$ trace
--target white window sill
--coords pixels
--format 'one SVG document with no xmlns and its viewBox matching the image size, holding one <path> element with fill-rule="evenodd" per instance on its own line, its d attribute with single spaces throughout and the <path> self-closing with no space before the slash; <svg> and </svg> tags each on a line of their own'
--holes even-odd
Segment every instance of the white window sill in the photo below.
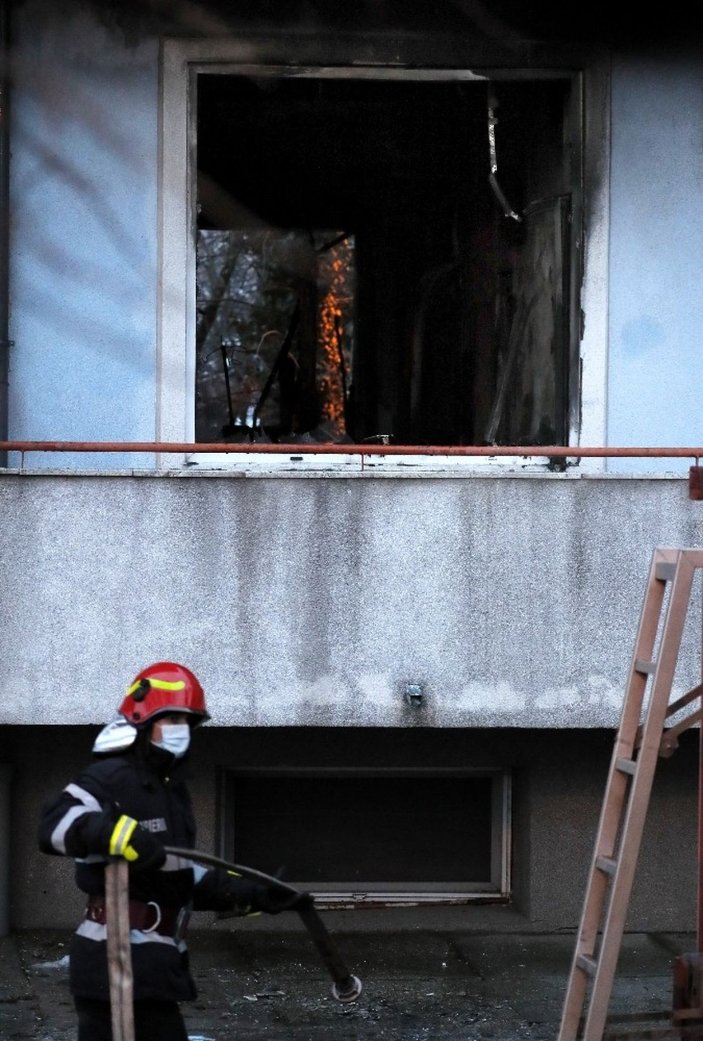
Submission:
<svg viewBox="0 0 703 1041">
<path fill-rule="evenodd" d="M 237 472 L 251 476 L 302 475 L 323 474 L 327 476 L 443 476 L 450 477 L 495 474 L 537 473 L 543 475 L 551 472 L 563 476 L 562 465 L 552 466 L 545 456 L 491 456 L 421 455 L 346 454 L 288 453 L 199 453 L 184 457 L 184 467 L 191 472 L 218 471 Z M 577 457 L 564 459 L 567 470 L 573 468 Z"/>
</svg>

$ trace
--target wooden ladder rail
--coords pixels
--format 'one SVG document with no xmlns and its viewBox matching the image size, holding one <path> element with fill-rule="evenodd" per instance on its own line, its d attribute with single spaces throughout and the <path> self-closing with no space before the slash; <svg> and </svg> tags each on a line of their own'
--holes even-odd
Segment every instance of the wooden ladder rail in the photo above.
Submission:
<svg viewBox="0 0 703 1041">
<path fill-rule="evenodd" d="M 696 567 L 703 567 L 703 551 L 658 549 L 653 553 L 618 732 L 614 746 L 583 905 L 581 921 L 567 985 L 558 1041 L 602 1041 L 631 891 L 657 761 L 660 751 L 668 704 Z M 662 610 L 668 585 L 670 596 L 662 619 Z M 656 661 L 654 655 L 658 632 L 659 644 Z M 650 693 L 645 707 L 645 696 L 649 683 Z M 645 719 L 640 723 L 644 705 Z"/>
</svg>

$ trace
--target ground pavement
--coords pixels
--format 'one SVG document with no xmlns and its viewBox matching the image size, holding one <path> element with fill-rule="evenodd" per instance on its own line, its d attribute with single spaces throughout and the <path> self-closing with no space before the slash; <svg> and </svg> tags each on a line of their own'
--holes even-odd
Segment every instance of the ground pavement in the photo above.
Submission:
<svg viewBox="0 0 703 1041">
<path fill-rule="evenodd" d="M 574 944 L 573 935 L 487 934 L 422 929 L 400 932 L 338 933 L 333 937 L 348 968 L 363 981 L 360 999 L 349 1006 L 336 1002 L 331 993 L 331 980 L 306 932 L 274 933 L 208 929 L 189 934 L 192 965 L 199 992 L 197 1001 L 183 1006 L 189 1034 L 193 1041 L 416 1041 L 556 1041 L 566 981 Z M 75 1025 L 67 981 L 67 932 L 49 930 L 15 933 L 0 939 L 0 1041 L 75 1041 Z M 681 1036 L 671 1025 L 673 959 L 696 948 L 693 934 L 626 934 L 622 947 L 605 1036 L 616 1041 Z"/>
</svg>

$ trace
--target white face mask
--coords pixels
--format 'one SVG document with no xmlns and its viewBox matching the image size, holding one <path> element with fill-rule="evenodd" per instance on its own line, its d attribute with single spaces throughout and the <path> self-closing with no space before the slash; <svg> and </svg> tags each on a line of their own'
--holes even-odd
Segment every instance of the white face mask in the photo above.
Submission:
<svg viewBox="0 0 703 1041">
<path fill-rule="evenodd" d="M 151 741 L 155 746 L 164 749 L 172 754 L 177 758 L 181 758 L 185 754 L 189 747 L 190 741 L 190 726 L 187 724 L 163 724 L 161 727 L 161 739 Z"/>
</svg>

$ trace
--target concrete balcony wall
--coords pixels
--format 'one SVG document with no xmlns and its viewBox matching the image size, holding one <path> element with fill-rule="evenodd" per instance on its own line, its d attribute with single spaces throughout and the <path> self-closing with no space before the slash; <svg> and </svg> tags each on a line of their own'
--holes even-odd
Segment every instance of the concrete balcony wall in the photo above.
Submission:
<svg viewBox="0 0 703 1041">
<path fill-rule="evenodd" d="M 699 547 L 703 538 L 703 503 L 690 501 L 684 477 L 621 477 L 545 474 L 420 478 L 308 478 L 143 473 L 139 476 L 4 472 L 0 477 L 0 564 L 2 695 L 0 723 L 38 724 L 96 724 L 112 717 L 133 674 L 150 661 L 175 658 L 192 667 L 205 683 L 215 726 L 611 727 L 618 719 L 652 553 L 657 546 Z M 700 587 L 696 583 L 676 684 L 683 692 L 700 678 Z M 406 683 L 421 684 L 425 696 L 420 707 L 406 703 Z"/>
</svg>

